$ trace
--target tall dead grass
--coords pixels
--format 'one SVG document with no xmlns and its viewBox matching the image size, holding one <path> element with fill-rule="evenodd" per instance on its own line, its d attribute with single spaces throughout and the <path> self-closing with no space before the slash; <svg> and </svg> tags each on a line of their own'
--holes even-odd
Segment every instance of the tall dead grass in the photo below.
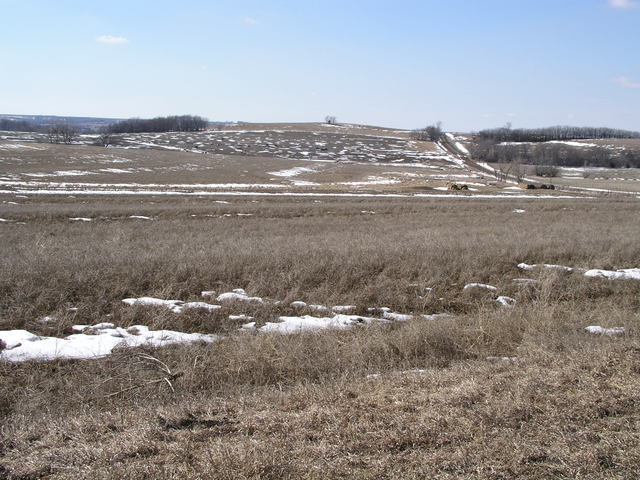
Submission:
<svg viewBox="0 0 640 480">
<path fill-rule="evenodd" d="M 640 287 L 637 282 L 614 282 L 555 272 L 518 272 L 517 262 L 566 264 L 579 267 L 616 268 L 640 266 L 636 203 L 615 201 L 475 202 L 394 201 L 244 202 L 222 207 L 200 200 L 134 205 L 156 221 L 103 220 L 88 224 L 70 224 L 64 217 L 78 205 L 58 204 L 52 216 L 36 214 L 27 225 L 1 226 L 0 328 L 27 328 L 37 333 L 62 335 L 71 324 L 110 320 L 121 326 L 143 323 L 155 328 L 224 333 L 228 337 L 214 344 L 123 351 L 101 360 L 0 365 L 1 473 L 11 478 L 84 478 L 90 473 L 95 478 L 425 478 L 572 478 L 633 478 L 637 447 L 638 342 Z M 260 323 L 299 312 L 288 304 L 292 299 L 327 305 L 354 304 L 363 315 L 369 307 L 387 306 L 402 313 L 453 313 L 451 317 L 297 335 L 240 334 L 228 314 L 248 313 Z M 179 315 L 163 310 L 127 307 L 121 298 L 146 295 L 195 301 L 201 290 L 240 288 L 283 304 L 228 305 L 214 314 L 195 312 Z M 466 282 L 487 282 L 519 301 L 515 308 L 503 309 L 489 296 L 471 296 L 461 290 Z M 603 338 L 584 333 L 585 325 L 625 326 L 623 337 Z M 255 214 L 251 217 L 190 217 L 218 207 Z M 141 351 L 154 356 L 173 372 L 168 386 L 165 371 L 140 362 Z M 103 204 L 110 217 L 131 211 L 132 205 Z M 526 276 L 540 280 L 536 285 L 516 285 L 511 279 Z M 44 314 L 58 317 L 53 324 L 38 322 Z M 488 361 L 486 357 L 516 357 L 517 361 Z M 515 207 L 527 209 L 523 216 L 511 213 Z"/>
</svg>

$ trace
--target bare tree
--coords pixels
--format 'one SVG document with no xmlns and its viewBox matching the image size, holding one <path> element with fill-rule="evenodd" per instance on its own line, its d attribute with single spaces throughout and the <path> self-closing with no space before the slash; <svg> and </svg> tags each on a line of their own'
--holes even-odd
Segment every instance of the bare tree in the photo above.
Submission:
<svg viewBox="0 0 640 480">
<path fill-rule="evenodd" d="M 413 130 L 411 133 L 411 138 L 415 140 L 428 141 L 435 142 L 439 140 L 442 135 L 442 122 L 437 122 L 436 124 L 425 127 L 425 128 Z"/>
<path fill-rule="evenodd" d="M 337 119 L 335 116 L 331 116 L 329 115 L 325 117 L 325 123 L 332 125 L 336 124 L 337 123 Z"/>
</svg>

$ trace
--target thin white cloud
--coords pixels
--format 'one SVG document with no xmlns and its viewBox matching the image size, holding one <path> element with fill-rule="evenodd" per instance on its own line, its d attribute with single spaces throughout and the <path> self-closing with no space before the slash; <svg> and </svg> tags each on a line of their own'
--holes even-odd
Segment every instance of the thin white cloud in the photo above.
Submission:
<svg viewBox="0 0 640 480">
<path fill-rule="evenodd" d="M 97 42 L 108 44 L 123 44 L 128 43 L 128 39 L 124 37 L 115 36 L 107 35 L 101 35 L 103 36 L 98 36 L 96 39 Z"/>
<path fill-rule="evenodd" d="M 620 9 L 631 9 L 638 8 L 640 5 L 637 0 L 608 0 L 609 6 Z"/>
<path fill-rule="evenodd" d="M 623 76 L 613 79 L 612 81 L 626 88 L 640 88 L 640 82 L 630 79 L 627 77 Z"/>
<path fill-rule="evenodd" d="M 245 24 L 254 25 L 259 23 L 259 21 L 251 17 L 244 17 L 242 20 Z"/>
</svg>

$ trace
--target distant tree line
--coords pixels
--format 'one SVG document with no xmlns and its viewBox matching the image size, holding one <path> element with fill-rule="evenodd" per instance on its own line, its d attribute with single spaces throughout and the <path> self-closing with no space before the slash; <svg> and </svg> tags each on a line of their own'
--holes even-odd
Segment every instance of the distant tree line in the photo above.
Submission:
<svg viewBox="0 0 640 480">
<path fill-rule="evenodd" d="M 38 130 L 36 126 L 29 122 L 25 120 L 15 120 L 3 118 L 0 118 L 0 131 L 11 131 L 32 132 Z"/>
<path fill-rule="evenodd" d="M 104 132 L 113 134 L 126 133 L 161 132 L 169 132 L 173 131 L 182 132 L 192 132 L 206 130 L 208 122 L 205 118 L 198 116 L 186 115 L 176 116 L 158 117 L 150 119 L 143 119 L 135 118 L 117 122 L 105 127 Z"/>
<path fill-rule="evenodd" d="M 480 140 L 470 148 L 472 156 L 476 160 L 494 163 L 561 166 L 572 167 L 580 167 L 584 166 L 614 168 L 640 168 L 640 152 L 632 150 L 616 150 L 605 147 L 577 147 L 561 144 L 533 144 L 529 143 L 509 145 L 496 144 L 493 140 Z"/>
<path fill-rule="evenodd" d="M 423 128 L 412 130 L 410 135 L 411 139 L 415 140 L 426 141 L 438 141 L 443 134 L 441 121 L 435 124 Z"/>
<path fill-rule="evenodd" d="M 640 138 L 640 132 L 608 128 L 557 126 L 533 129 L 513 129 L 508 125 L 501 128 L 483 130 L 478 133 L 478 137 L 483 140 L 490 140 L 496 142 L 544 142 L 556 140 L 601 139 L 631 139 Z"/>
</svg>

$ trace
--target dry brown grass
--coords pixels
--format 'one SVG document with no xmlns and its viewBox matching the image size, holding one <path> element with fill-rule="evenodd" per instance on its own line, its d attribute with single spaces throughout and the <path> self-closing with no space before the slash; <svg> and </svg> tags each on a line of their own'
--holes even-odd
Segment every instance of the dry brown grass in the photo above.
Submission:
<svg viewBox="0 0 640 480">
<path fill-rule="evenodd" d="M 71 324 L 110 320 L 120 326 L 136 324 L 187 331 L 226 333 L 227 338 L 212 345 L 174 346 L 148 352 L 166 364 L 176 376 L 171 391 L 160 372 L 128 350 L 100 360 L 0 365 L 0 474 L 12 478 L 573 478 L 634 478 L 638 457 L 640 346 L 637 341 L 640 282 L 613 282 L 554 272 L 519 273 L 516 263 L 557 263 L 596 269 L 640 266 L 638 209 L 634 201 L 542 201 L 324 200 L 320 203 L 294 200 L 235 200 L 230 204 L 215 204 L 209 199 L 46 198 L 26 205 L 1 206 L 0 217 L 27 221 L 27 225 L 1 224 L 0 328 L 26 328 L 39 334 L 62 334 Z M 230 313 L 249 313 L 261 322 L 300 312 L 287 305 L 294 299 L 326 305 L 355 304 L 362 315 L 368 307 L 387 306 L 400 313 L 453 313 L 454 317 L 287 336 L 234 333 L 239 323 L 227 320 Z M 222 312 L 175 315 L 169 311 L 126 307 L 121 298 L 146 295 L 194 301 L 205 288 L 222 292 L 239 287 L 283 305 L 227 305 Z M 466 282 L 487 282 L 519 301 L 514 309 L 501 308 L 489 297 L 462 293 Z M 584 333 L 585 325 L 625 326 L 623 337 L 603 338 Z M 527 276 L 541 280 L 535 286 L 517 286 L 511 279 Z M 252 213 L 251 217 L 190 217 L 197 214 Z M 69 223 L 69 216 L 107 217 L 85 224 Z M 153 215 L 153 222 L 126 220 L 130 214 Z M 36 321 L 44 315 L 55 315 L 59 322 L 48 326 Z M 518 357 L 517 362 L 486 361 L 489 356 Z M 524 215 L 513 214 L 514 207 L 528 210 Z"/>
</svg>

